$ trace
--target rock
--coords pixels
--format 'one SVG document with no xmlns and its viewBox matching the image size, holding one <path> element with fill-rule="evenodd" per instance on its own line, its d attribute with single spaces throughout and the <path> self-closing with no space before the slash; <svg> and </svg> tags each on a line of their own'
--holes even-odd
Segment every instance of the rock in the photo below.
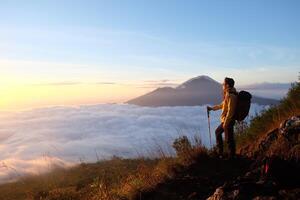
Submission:
<svg viewBox="0 0 300 200">
<path fill-rule="evenodd" d="M 224 196 L 224 192 L 223 187 L 218 187 L 220 188 L 217 188 L 215 192 L 212 196 L 207 199 L 208 200 L 225 200 L 226 198 Z"/>
<path fill-rule="evenodd" d="M 188 199 L 193 199 L 196 195 L 197 197 L 197 192 L 195 192 L 191 193 L 188 197 Z"/>
</svg>

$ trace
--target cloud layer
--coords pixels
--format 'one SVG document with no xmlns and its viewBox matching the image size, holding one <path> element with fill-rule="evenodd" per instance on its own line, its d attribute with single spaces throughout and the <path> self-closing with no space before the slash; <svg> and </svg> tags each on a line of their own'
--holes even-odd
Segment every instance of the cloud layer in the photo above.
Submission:
<svg viewBox="0 0 300 200">
<path fill-rule="evenodd" d="M 127 157 L 133 157 L 141 155 L 150 155 L 154 153 L 158 145 L 166 147 L 165 151 L 170 151 L 170 145 L 174 138 L 184 134 L 190 137 L 197 135 L 201 138 L 204 144 L 209 145 L 209 140 L 206 111 L 205 106 L 187 107 L 162 107 L 154 108 L 144 107 L 122 104 L 104 104 L 97 105 L 74 107 L 53 107 L 37 109 L 15 113 L 0 113 L 0 182 L 7 181 L 27 173 L 40 173 L 49 170 L 53 164 L 61 166 L 68 166 L 81 161 L 90 162 L 115 155 Z M 211 117 L 212 131 L 219 124 L 219 112 L 214 112 Z M 253 105 L 251 111 L 251 115 L 261 111 L 263 106 Z M 213 135 L 213 142 L 216 140 Z"/>
</svg>

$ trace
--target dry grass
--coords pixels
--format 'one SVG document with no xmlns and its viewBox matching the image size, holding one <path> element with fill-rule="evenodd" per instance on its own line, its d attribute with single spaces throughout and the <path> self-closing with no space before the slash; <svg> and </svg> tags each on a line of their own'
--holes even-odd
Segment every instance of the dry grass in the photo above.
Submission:
<svg viewBox="0 0 300 200">
<path fill-rule="evenodd" d="M 123 159 L 114 157 L 113 159 L 91 164 L 83 164 L 67 169 L 57 169 L 49 173 L 35 176 L 31 176 L 25 177 L 18 181 L 17 182 L 4 184 L 0 186 L 0 199 L 11 200 L 38 199 L 74 199 L 78 198 L 83 200 L 86 195 L 90 199 L 101 199 L 100 196 L 104 196 L 108 194 L 108 188 L 110 190 L 117 187 L 122 180 L 131 174 L 135 172 L 138 167 L 142 164 L 146 166 L 155 166 L 159 160 L 155 159 L 145 159 L 141 158 L 137 159 Z"/>
<path fill-rule="evenodd" d="M 124 198 L 132 200 L 133 199 L 138 199 L 141 194 L 152 190 L 160 183 L 172 178 L 178 171 L 187 167 L 196 161 L 202 156 L 208 156 L 209 152 L 201 143 L 197 137 L 194 138 L 193 146 L 186 136 L 182 136 L 175 140 L 173 146 L 178 148 L 175 148 L 177 155 L 176 157 L 162 157 L 155 167 L 142 166 L 138 169 L 136 173 L 129 176 L 122 182 L 118 194 Z"/>
<path fill-rule="evenodd" d="M 200 155 L 208 155 L 208 150 L 202 146 L 200 140 L 196 138 L 192 143 L 185 137 L 180 137 L 177 141 L 177 147 L 181 150 L 177 152 L 177 156 L 168 156 L 168 153 L 160 152 L 159 158 L 145 159 L 147 158 L 125 159 L 114 157 L 111 160 L 101 161 L 91 164 L 83 164 L 67 169 L 58 168 L 49 173 L 33 176 L 25 177 L 16 182 L 4 184 L 0 186 L 0 199 L 11 200 L 66 200 L 104 200 L 135 199 L 143 192 L 149 191 L 155 188 L 160 183 L 168 179 L 172 178 L 174 174 L 178 171 L 194 162 Z M 161 146 L 157 151 L 162 151 Z"/>
</svg>

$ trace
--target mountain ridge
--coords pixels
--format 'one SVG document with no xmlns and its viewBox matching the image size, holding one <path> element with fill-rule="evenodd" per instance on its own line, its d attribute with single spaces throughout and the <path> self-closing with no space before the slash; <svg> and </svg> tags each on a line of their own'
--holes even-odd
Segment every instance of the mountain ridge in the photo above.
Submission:
<svg viewBox="0 0 300 200">
<path fill-rule="evenodd" d="M 192 106 L 210 104 L 216 104 L 222 102 L 222 85 L 218 82 L 210 77 L 205 75 L 201 75 L 190 79 L 186 81 L 174 88 L 170 87 L 160 87 L 150 92 L 143 95 L 130 100 L 125 103 L 132 104 L 142 106 L 156 107 L 163 106 Z M 276 104 L 280 101 L 274 99 L 268 98 L 260 97 L 253 95 L 252 102 L 257 104 L 264 105 Z"/>
</svg>

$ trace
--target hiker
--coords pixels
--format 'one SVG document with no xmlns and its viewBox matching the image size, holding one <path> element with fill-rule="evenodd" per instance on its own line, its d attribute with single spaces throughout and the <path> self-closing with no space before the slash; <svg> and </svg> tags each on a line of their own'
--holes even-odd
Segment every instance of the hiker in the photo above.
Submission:
<svg viewBox="0 0 300 200">
<path fill-rule="evenodd" d="M 222 134 L 224 131 L 225 135 L 225 141 L 227 144 L 229 152 L 229 157 L 234 157 L 236 152 L 235 146 L 234 135 L 234 129 L 235 121 L 234 116 L 237 104 L 237 94 L 238 94 L 235 88 L 234 87 L 235 81 L 231 78 L 226 77 L 224 80 L 223 85 L 223 101 L 220 105 L 216 105 L 212 107 L 207 106 L 207 110 L 209 111 L 213 110 L 214 111 L 222 109 L 221 119 L 221 123 L 215 131 L 216 139 L 217 146 L 219 155 L 222 156 L 223 154 L 223 143 Z"/>
</svg>

